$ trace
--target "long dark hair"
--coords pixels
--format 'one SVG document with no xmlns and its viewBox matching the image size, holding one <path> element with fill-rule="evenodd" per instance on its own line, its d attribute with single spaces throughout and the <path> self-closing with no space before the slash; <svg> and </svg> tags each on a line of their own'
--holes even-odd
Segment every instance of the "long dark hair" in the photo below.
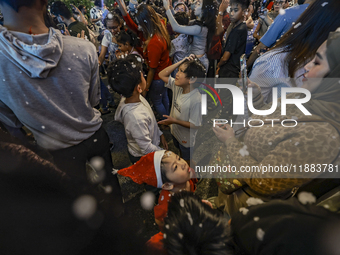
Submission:
<svg viewBox="0 0 340 255">
<path fill-rule="evenodd" d="M 137 11 L 136 18 L 140 26 L 142 27 L 143 31 L 143 35 L 146 40 L 146 48 L 153 35 L 155 35 L 156 34 L 161 37 L 166 41 L 168 49 L 170 50 L 171 44 L 170 38 L 168 33 L 165 27 L 161 21 L 158 15 L 155 11 L 151 6 L 144 4 L 142 4 L 138 6 Z"/>
<path fill-rule="evenodd" d="M 288 63 L 288 76 L 293 78 L 296 71 L 300 68 L 304 66 L 306 62 L 314 57 L 317 50 L 326 39 L 331 31 L 335 31 L 340 25 L 340 1 L 336 0 L 329 0 L 327 5 L 322 5 L 325 0 L 317 0 L 312 4 L 311 4 L 295 23 L 297 24 L 286 32 L 277 44 L 272 49 L 279 49 L 280 54 L 284 52 L 288 53 L 285 59 L 286 63 Z"/>
<path fill-rule="evenodd" d="M 207 27 L 208 31 L 207 37 L 206 52 L 210 51 L 211 43 L 212 39 L 215 34 L 216 30 L 216 18 L 218 7 L 215 1 L 213 0 L 203 0 L 202 7 L 202 9 L 201 20 L 197 20 L 191 25 L 200 25 L 203 29 L 203 27 Z M 193 36 L 189 36 L 189 41 L 192 42 L 193 40 Z"/>
</svg>

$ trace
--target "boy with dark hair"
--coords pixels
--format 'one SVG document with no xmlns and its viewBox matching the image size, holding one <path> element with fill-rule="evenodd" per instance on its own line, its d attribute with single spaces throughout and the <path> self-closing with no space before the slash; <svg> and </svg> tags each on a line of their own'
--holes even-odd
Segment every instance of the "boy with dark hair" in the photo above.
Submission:
<svg viewBox="0 0 340 255">
<path fill-rule="evenodd" d="M 72 15 L 70 11 L 64 3 L 60 1 L 57 1 L 52 4 L 51 9 L 51 13 L 56 16 L 57 16 L 58 22 L 67 24 L 68 30 L 71 36 L 77 37 L 78 34 L 81 34 L 82 30 L 84 30 L 86 38 L 90 40 L 90 36 L 87 28 L 85 24 L 76 20 Z"/>
<path fill-rule="evenodd" d="M 216 74 L 223 78 L 238 78 L 240 70 L 240 58 L 245 52 L 246 48 L 247 36 L 248 32 L 246 24 L 244 21 L 244 16 L 247 9 L 249 5 L 249 0 L 231 0 L 230 4 L 230 19 L 231 23 L 228 28 L 226 34 L 226 42 L 225 46 L 223 50 L 223 54 L 217 66 Z"/>
<path fill-rule="evenodd" d="M 167 216 L 164 221 L 165 224 L 163 241 L 165 249 L 169 255 L 187 254 L 229 254 L 227 248 L 226 243 L 228 239 L 228 234 L 229 230 L 228 221 L 223 215 L 221 211 L 215 210 L 197 196 L 189 192 L 183 191 L 173 195 L 168 205 L 168 211 Z"/>
<path fill-rule="evenodd" d="M 167 143 L 163 134 L 160 130 L 152 110 L 149 104 L 141 94 L 146 89 L 146 82 L 142 70 L 142 65 L 135 56 L 130 55 L 124 59 L 119 59 L 112 62 L 108 68 L 108 78 L 112 89 L 123 96 L 117 109 L 115 115 L 115 120 L 123 123 L 128 143 L 128 149 L 129 157 L 132 163 L 136 162 L 143 156 L 149 153 L 160 150 L 159 144 L 161 140 L 163 146 L 167 149 Z"/>
<path fill-rule="evenodd" d="M 189 163 L 190 159 L 190 149 L 194 148 L 196 134 L 202 120 L 201 113 L 201 95 L 197 88 L 200 84 L 195 81 L 200 78 L 204 78 L 206 70 L 202 63 L 193 54 L 181 61 L 166 68 L 159 73 L 159 77 L 166 83 L 166 87 L 170 88 L 173 92 L 173 101 L 171 109 L 170 116 L 166 115 L 163 115 L 166 119 L 157 123 L 171 126 L 171 132 L 175 146 L 180 150 L 181 157 Z M 178 71 L 175 79 L 170 76 L 171 74 L 178 66 Z"/>
</svg>

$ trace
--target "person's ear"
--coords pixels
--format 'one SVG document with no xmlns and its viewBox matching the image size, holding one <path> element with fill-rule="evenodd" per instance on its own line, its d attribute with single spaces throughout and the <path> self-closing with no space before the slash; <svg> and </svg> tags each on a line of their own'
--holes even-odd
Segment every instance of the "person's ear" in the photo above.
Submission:
<svg viewBox="0 0 340 255">
<path fill-rule="evenodd" d="M 169 191 L 173 189 L 174 187 L 175 186 L 171 183 L 167 182 L 162 185 L 162 189 L 165 190 Z"/>
<path fill-rule="evenodd" d="M 140 95 L 143 91 L 142 86 L 141 88 L 141 84 L 142 83 L 138 84 L 135 88 Z"/>
<path fill-rule="evenodd" d="M 189 79 L 189 83 L 192 84 L 196 82 L 197 81 L 197 77 L 192 77 Z"/>
</svg>

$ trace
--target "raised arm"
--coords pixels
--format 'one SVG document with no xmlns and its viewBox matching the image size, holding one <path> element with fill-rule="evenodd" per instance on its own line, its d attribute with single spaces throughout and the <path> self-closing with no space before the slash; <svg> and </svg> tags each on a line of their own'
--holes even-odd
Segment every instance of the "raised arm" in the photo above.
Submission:
<svg viewBox="0 0 340 255">
<path fill-rule="evenodd" d="M 225 31 L 223 25 L 223 15 L 225 11 L 229 5 L 229 0 L 222 0 L 222 1 L 219 7 L 219 12 L 216 21 L 216 34 L 214 35 L 219 35 L 223 33 Z"/>
<path fill-rule="evenodd" d="M 163 4 L 165 9 L 166 9 L 166 13 L 173 30 L 174 31 L 182 34 L 193 35 L 197 35 L 201 33 L 202 29 L 202 27 L 198 25 L 188 26 L 183 26 L 178 24 L 173 15 L 171 10 L 170 9 L 169 0 L 163 0 Z"/>
</svg>

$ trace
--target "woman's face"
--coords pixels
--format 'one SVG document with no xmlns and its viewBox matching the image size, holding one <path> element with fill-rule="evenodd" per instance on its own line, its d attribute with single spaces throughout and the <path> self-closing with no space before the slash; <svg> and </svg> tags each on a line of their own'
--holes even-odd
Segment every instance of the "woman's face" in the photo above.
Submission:
<svg viewBox="0 0 340 255">
<path fill-rule="evenodd" d="M 115 35 L 116 34 L 119 32 L 120 32 L 120 28 L 121 24 L 119 24 L 119 23 L 112 20 L 108 20 L 110 21 L 107 21 L 106 26 L 107 24 L 107 29 L 113 34 Z"/>
<path fill-rule="evenodd" d="M 304 75 L 303 84 L 302 88 L 304 88 L 308 89 L 311 93 L 315 92 L 318 87 L 320 86 L 323 79 L 330 71 L 330 68 L 328 62 L 326 53 L 327 47 L 327 41 L 325 41 L 319 48 L 314 59 L 305 66 L 306 73 Z"/>
<path fill-rule="evenodd" d="M 194 12 L 195 16 L 196 16 L 200 17 L 202 13 L 202 10 L 203 0 L 199 0 L 195 1 L 195 7 Z"/>
</svg>

